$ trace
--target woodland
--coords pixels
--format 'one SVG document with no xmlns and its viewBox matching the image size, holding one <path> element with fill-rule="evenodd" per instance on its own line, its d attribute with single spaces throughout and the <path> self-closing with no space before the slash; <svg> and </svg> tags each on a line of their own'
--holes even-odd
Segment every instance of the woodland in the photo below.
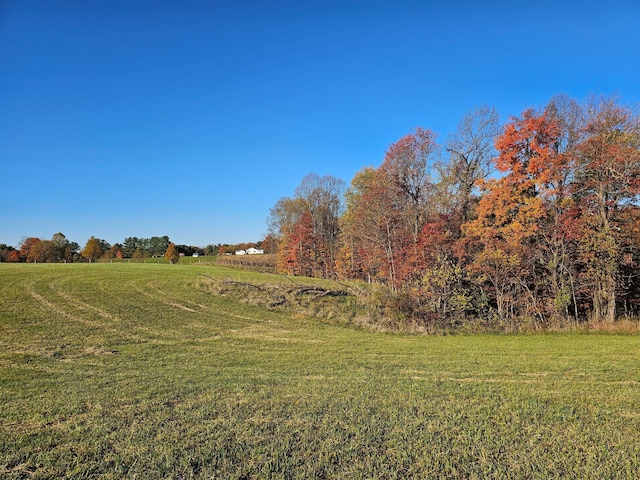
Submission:
<svg viewBox="0 0 640 480">
<path fill-rule="evenodd" d="M 360 280 L 384 288 L 378 304 L 411 321 L 426 325 L 454 326 L 477 322 L 506 322 L 514 326 L 563 326 L 586 322 L 607 324 L 621 318 L 637 317 L 640 312 L 640 119 L 637 110 L 611 97 L 595 97 L 579 102 L 566 96 L 555 96 L 541 110 L 528 109 L 502 126 L 493 108 L 479 108 L 462 118 L 456 131 L 440 144 L 434 131 L 419 127 L 390 145 L 380 167 L 366 167 L 356 173 L 349 185 L 332 176 L 307 175 L 290 197 L 281 198 L 270 211 L 268 244 L 277 244 L 278 271 L 289 275 Z"/>
<path fill-rule="evenodd" d="M 91 237 L 83 249 L 59 232 L 50 240 L 27 237 L 18 249 L 0 244 L 0 262 L 59 262 L 108 260 L 120 258 L 139 259 L 164 256 L 173 264 L 183 255 L 206 254 L 226 260 L 235 250 L 257 245 L 273 258 L 273 267 L 281 274 L 368 283 L 367 306 L 418 327 L 502 326 L 512 329 L 574 326 L 581 323 L 609 324 L 619 319 L 637 319 L 640 314 L 640 116 L 636 107 L 625 105 L 617 98 L 600 96 L 581 101 L 559 94 L 541 109 L 528 109 L 502 125 L 495 108 L 477 108 L 462 118 L 456 131 L 440 142 L 435 132 L 418 127 L 389 146 L 379 167 L 363 167 L 348 184 L 337 177 L 312 173 L 304 177 L 292 196 L 283 197 L 271 208 L 268 222 L 269 234 L 260 242 L 235 245 L 209 245 L 205 249 L 171 243 L 168 236 L 147 238 L 129 237 L 120 245 Z"/>
</svg>

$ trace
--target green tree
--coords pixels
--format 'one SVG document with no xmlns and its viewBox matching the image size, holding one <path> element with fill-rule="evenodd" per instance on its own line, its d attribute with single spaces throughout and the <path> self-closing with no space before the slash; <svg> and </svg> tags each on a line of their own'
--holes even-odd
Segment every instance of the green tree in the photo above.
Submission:
<svg viewBox="0 0 640 480">
<path fill-rule="evenodd" d="M 124 257 L 129 258 L 133 258 L 134 254 L 137 250 L 141 249 L 141 240 L 137 237 L 127 237 L 124 241 L 121 248 L 122 253 Z"/>
<path fill-rule="evenodd" d="M 50 261 L 55 262 L 70 262 L 72 259 L 73 253 L 71 249 L 71 244 L 64 234 L 58 232 L 53 235 L 50 244 L 50 252 L 49 250 Z"/>
<path fill-rule="evenodd" d="M 159 256 L 164 254 L 168 248 L 170 243 L 171 243 L 168 236 L 163 236 L 161 237 L 155 236 L 147 239 L 147 254 L 151 256 Z"/>
</svg>

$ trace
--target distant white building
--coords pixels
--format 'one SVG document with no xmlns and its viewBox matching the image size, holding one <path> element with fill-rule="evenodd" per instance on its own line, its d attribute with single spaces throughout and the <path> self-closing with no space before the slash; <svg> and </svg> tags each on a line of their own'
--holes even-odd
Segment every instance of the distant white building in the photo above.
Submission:
<svg viewBox="0 0 640 480">
<path fill-rule="evenodd" d="M 264 254 L 264 250 L 262 249 L 258 249 L 251 247 L 246 250 L 246 254 L 251 255 Z"/>
<path fill-rule="evenodd" d="M 248 253 L 244 250 L 237 250 L 239 251 L 235 251 L 235 255 L 244 255 Z"/>
<path fill-rule="evenodd" d="M 194 253 L 193 252 L 192 257 L 199 257 L 199 253 Z"/>
</svg>

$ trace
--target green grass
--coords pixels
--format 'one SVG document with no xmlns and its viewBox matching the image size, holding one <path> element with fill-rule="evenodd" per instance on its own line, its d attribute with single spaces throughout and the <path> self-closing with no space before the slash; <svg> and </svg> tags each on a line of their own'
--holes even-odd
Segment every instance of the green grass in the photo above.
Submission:
<svg viewBox="0 0 640 480">
<path fill-rule="evenodd" d="M 99 259 L 96 263 L 137 263 L 160 264 L 170 264 L 169 260 L 163 256 L 154 258 L 153 257 L 137 259 L 123 258 L 121 259 L 115 258 L 107 260 L 105 259 Z M 180 257 L 179 264 L 187 265 L 196 264 L 210 264 L 215 263 L 217 256 L 207 256 L 201 255 L 198 257 L 186 256 Z"/>
<path fill-rule="evenodd" d="M 519 336 L 496 335 L 420 337 L 373 333 L 275 309 L 269 310 L 210 293 L 201 275 L 248 282 L 275 281 L 279 278 L 207 265 L 110 264 L 0 265 L 0 478 L 635 478 L 640 468 L 640 338 L 631 336 L 577 333 Z"/>
</svg>

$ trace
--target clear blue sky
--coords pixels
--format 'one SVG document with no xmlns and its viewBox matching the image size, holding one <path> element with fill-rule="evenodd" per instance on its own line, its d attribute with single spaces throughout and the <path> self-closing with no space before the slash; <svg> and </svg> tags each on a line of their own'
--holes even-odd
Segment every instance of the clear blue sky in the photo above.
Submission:
<svg viewBox="0 0 640 480">
<path fill-rule="evenodd" d="M 241 1 L 60 1 L 0 0 L 0 242 L 17 246 L 26 235 L 49 239 L 57 231 L 82 245 L 93 235 L 114 244 L 129 236 L 146 237 L 168 235 L 175 243 L 197 245 L 260 240 L 266 232 L 268 211 L 280 197 L 291 195 L 305 173 L 331 174 L 349 182 L 361 167 L 380 164 L 388 146 L 417 126 L 433 129 L 443 141 L 466 112 L 481 105 L 495 106 L 504 120 L 528 107 L 542 107 L 554 94 L 565 93 L 579 100 L 592 93 L 618 94 L 625 103 L 640 102 L 640 1 L 494 1 L 321 1 L 315 2 Z"/>
</svg>

